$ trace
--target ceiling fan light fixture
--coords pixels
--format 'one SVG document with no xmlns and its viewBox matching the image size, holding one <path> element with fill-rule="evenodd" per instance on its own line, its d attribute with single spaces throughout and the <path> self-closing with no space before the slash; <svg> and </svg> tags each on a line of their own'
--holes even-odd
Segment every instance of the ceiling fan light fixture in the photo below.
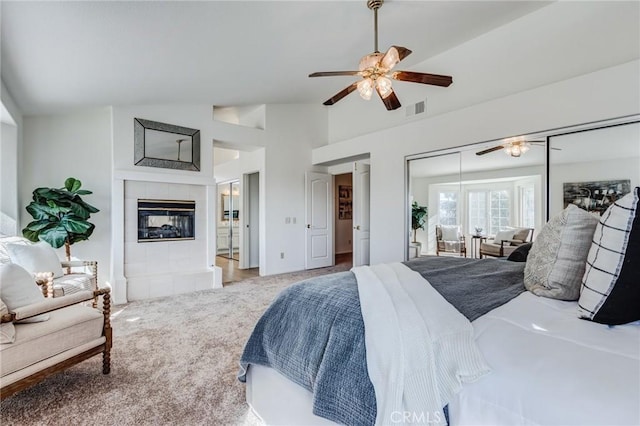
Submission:
<svg viewBox="0 0 640 426">
<path fill-rule="evenodd" d="M 359 63 L 359 71 L 363 71 L 376 68 L 379 64 L 383 56 L 383 54 L 379 52 L 375 52 L 362 57 Z"/>
<path fill-rule="evenodd" d="M 386 99 L 393 91 L 392 87 L 392 83 L 390 79 L 384 76 L 381 76 L 376 79 L 376 87 L 380 95 L 383 99 Z"/>
<path fill-rule="evenodd" d="M 388 70 L 392 69 L 396 65 L 400 62 L 400 58 L 398 50 L 392 46 L 387 52 L 382 59 L 380 66 L 385 69 Z"/>
<path fill-rule="evenodd" d="M 530 149 L 530 145 L 524 141 L 514 141 L 512 142 L 507 142 L 504 146 L 504 153 L 513 157 L 519 157 Z"/>
<path fill-rule="evenodd" d="M 366 78 L 362 80 L 357 84 L 358 91 L 361 97 L 366 100 L 370 100 L 373 93 L 374 87 L 373 81 L 369 78 Z"/>
</svg>

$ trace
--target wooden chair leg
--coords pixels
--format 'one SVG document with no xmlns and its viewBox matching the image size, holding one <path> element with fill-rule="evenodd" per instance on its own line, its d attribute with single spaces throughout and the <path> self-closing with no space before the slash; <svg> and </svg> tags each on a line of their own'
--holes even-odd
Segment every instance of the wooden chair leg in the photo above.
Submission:
<svg viewBox="0 0 640 426">
<path fill-rule="evenodd" d="M 103 308 L 104 324 L 105 348 L 103 352 L 103 374 L 110 374 L 110 350 L 112 346 L 112 331 L 110 323 L 110 296 L 109 292 L 103 293 Z"/>
</svg>

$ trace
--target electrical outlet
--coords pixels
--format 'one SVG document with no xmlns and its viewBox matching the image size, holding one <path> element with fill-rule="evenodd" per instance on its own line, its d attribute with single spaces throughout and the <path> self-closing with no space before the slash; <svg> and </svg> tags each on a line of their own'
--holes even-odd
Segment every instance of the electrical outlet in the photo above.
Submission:
<svg viewBox="0 0 640 426">
<path fill-rule="evenodd" d="M 280 254 L 280 258 L 283 259 L 284 259 L 284 252 L 281 252 Z"/>
<path fill-rule="evenodd" d="M 291 220 L 291 218 L 289 217 L 285 217 L 285 224 L 290 224 Z"/>
<path fill-rule="evenodd" d="M 292 224 L 296 224 L 296 217 L 292 217 Z"/>
</svg>

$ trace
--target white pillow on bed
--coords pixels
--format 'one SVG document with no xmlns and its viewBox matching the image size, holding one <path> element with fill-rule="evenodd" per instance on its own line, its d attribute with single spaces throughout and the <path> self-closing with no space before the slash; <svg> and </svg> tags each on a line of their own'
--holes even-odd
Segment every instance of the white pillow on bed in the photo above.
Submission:
<svg viewBox="0 0 640 426">
<path fill-rule="evenodd" d="M 524 282 L 525 288 L 534 294 L 540 296 L 563 300 L 577 300 L 580 294 L 581 280 L 585 270 L 587 256 L 598 220 L 595 216 L 571 204 L 567 208 L 552 218 L 545 224 L 537 238 L 534 242 L 527 258 L 524 274 Z"/>
<path fill-rule="evenodd" d="M 606 210 L 597 226 L 588 255 L 586 269 L 583 277 L 578 309 L 578 317 L 596 322 L 611 325 L 623 324 L 640 320 L 640 187 L 636 187 L 633 191 L 617 201 Z"/>
</svg>

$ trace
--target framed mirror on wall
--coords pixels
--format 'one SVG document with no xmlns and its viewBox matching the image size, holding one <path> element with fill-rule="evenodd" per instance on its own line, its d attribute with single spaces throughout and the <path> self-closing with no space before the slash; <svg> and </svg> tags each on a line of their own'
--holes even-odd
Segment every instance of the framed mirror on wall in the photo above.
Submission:
<svg viewBox="0 0 640 426">
<path fill-rule="evenodd" d="M 138 118 L 134 118 L 134 165 L 143 166 L 195 171 L 200 171 L 200 130 Z"/>
</svg>

